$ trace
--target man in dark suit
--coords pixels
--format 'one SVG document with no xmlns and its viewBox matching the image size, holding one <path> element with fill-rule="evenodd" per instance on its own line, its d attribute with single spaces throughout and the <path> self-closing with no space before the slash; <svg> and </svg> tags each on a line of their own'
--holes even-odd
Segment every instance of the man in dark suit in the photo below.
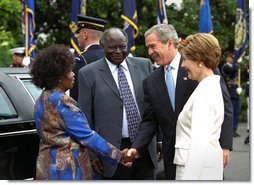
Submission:
<svg viewBox="0 0 254 185">
<path fill-rule="evenodd" d="M 76 63 L 74 68 L 73 71 L 75 74 L 75 79 L 73 88 L 70 91 L 70 96 L 77 101 L 78 99 L 78 71 L 84 66 L 91 63 L 104 57 L 104 54 L 102 46 L 99 43 L 104 27 L 107 23 L 105 20 L 81 15 L 77 15 L 78 19 L 78 28 L 76 32 L 78 35 L 78 40 L 79 46 L 82 51 L 79 55 L 79 56 L 75 57 L 75 61 Z"/>
<path fill-rule="evenodd" d="M 138 134 L 131 148 L 128 152 L 128 154 L 133 161 L 133 156 L 142 155 L 142 148 L 147 146 L 148 143 L 156 132 L 159 124 L 163 133 L 162 141 L 164 165 L 165 178 L 171 180 L 175 180 L 176 167 L 173 163 L 174 156 L 174 152 L 176 124 L 178 116 L 186 102 L 196 87 L 197 86 L 197 82 L 188 79 L 186 71 L 180 67 L 183 59 L 177 48 L 179 42 L 177 34 L 173 26 L 164 24 L 154 26 L 147 31 L 146 30 L 145 36 L 146 46 L 148 50 L 148 53 L 160 67 L 145 79 L 143 83 L 144 93 L 144 108 L 145 108 L 143 117 Z M 221 84 L 225 107 L 225 116 L 220 139 L 220 143 L 223 149 L 224 163 L 224 167 L 228 163 L 230 152 L 232 148 L 232 107 L 225 83 L 221 77 Z M 175 94 L 175 109 L 172 108 L 165 81 L 165 68 L 170 65 L 173 69 L 172 74 L 176 85 Z"/>
<path fill-rule="evenodd" d="M 107 140 L 117 147 L 121 149 L 129 148 L 132 144 L 131 135 L 129 126 L 130 122 L 128 115 L 128 106 L 125 101 L 124 95 L 122 94 L 119 73 L 120 67 L 125 74 L 134 102 L 137 111 L 140 116 L 135 116 L 135 118 L 140 117 L 141 120 L 143 112 L 143 94 L 142 82 L 152 71 L 151 61 L 148 59 L 137 57 L 127 57 L 127 47 L 128 39 L 127 35 L 122 29 L 116 28 L 111 28 L 104 31 L 101 39 L 101 43 L 104 48 L 105 58 L 99 60 L 82 68 L 79 72 L 79 95 L 78 102 L 87 117 L 91 127 Z M 143 155 L 136 159 L 131 168 L 127 168 L 120 164 L 116 166 L 111 165 L 100 159 L 96 155 L 91 156 L 93 169 L 103 175 L 103 179 L 120 180 L 155 180 L 155 168 L 157 167 L 156 154 L 156 148 L 155 137 L 151 137 L 151 139 L 148 143 L 149 146 L 142 150 Z M 139 120 L 138 125 L 139 127 L 140 122 Z"/>
</svg>

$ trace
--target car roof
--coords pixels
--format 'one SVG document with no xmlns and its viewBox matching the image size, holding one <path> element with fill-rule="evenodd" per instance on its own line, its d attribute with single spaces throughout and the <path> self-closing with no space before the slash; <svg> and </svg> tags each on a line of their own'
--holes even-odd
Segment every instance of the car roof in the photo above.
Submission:
<svg viewBox="0 0 254 185">
<path fill-rule="evenodd" d="M 30 73 L 30 69 L 28 68 L 12 68 L 8 67 L 10 68 L 0 68 L 0 72 L 2 73 L 11 74 L 25 74 Z"/>
<path fill-rule="evenodd" d="M 29 78 L 31 77 L 30 73 L 30 69 L 28 68 L 0 68 L 0 76 L 4 76 L 2 75 L 7 76 L 5 75 L 10 76 L 16 76 L 20 78 Z"/>
</svg>

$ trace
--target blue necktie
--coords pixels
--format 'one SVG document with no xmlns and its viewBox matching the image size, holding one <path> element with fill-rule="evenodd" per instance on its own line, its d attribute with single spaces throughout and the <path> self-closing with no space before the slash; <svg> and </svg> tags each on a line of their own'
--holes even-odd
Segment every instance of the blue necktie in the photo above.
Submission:
<svg viewBox="0 0 254 185">
<path fill-rule="evenodd" d="M 175 109 L 175 87 L 173 78 L 172 73 L 172 67 L 170 66 L 168 66 L 166 70 L 166 84 L 168 92 L 170 98 L 171 104 L 173 108 L 174 111 Z"/>
<path fill-rule="evenodd" d="M 118 68 L 118 79 L 120 95 L 123 101 L 125 108 L 128 124 L 128 126 L 129 136 L 132 142 L 133 142 L 137 133 L 141 119 L 133 96 L 130 88 L 128 84 L 127 79 L 125 75 L 121 65 Z"/>
</svg>

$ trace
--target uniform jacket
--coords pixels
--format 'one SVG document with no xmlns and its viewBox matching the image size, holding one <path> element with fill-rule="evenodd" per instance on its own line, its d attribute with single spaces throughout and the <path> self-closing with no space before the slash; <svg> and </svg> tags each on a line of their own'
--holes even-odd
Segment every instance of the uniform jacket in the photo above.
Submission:
<svg viewBox="0 0 254 185">
<path fill-rule="evenodd" d="M 229 64 L 231 63 L 226 63 L 222 66 L 221 71 L 222 73 L 227 85 L 228 90 L 230 97 L 235 99 L 239 99 L 239 95 L 236 90 L 239 86 L 238 85 L 238 74 L 239 64 L 237 63 Z"/>
<path fill-rule="evenodd" d="M 83 67 L 86 65 L 91 63 L 104 57 L 104 51 L 102 46 L 100 45 L 91 45 L 88 49 L 80 54 L 80 56 L 76 57 L 75 58 L 75 66 L 73 70 L 73 71 L 75 74 L 75 79 L 73 88 L 70 91 L 70 96 L 77 101 L 78 101 L 78 71 Z"/>
<path fill-rule="evenodd" d="M 81 108 L 86 114 L 91 127 L 107 140 L 120 149 L 121 144 L 122 132 L 123 106 L 123 102 L 120 96 L 118 88 L 112 75 L 105 58 L 104 58 L 91 64 L 86 66 L 80 70 L 79 75 L 79 97 L 78 101 Z M 142 58 L 132 57 L 127 57 L 126 60 L 129 69 L 133 84 L 135 93 L 136 101 L 141 115 L 142 117 L 143 111 L 143 97 L 144 95 L 142 85 L 142 81 L 152 72 L 152 68 L 150 60 Z M 157 164 L 156 157 L 155 138 L 152 137 L 149 147 L 149 152 L 154 165 L 156 168 Z M 115 173 L 116 167 L 107 163 L 103 162 L 104 170 L 103 172 L 105 177 L 111 177 Z"/>
<path fill-rule="evenodd" d="M 174 154 L 175 137 L 176 123 L 179 113 L 182 111 L 183 107 L 194 90 L 197 86 L 197 82 L 192 80 L 187 79 L 187 74 L 185 70 L 180 67 L 183 59 L 181 58 L 178 71 L 177 77 L 175 99 L 175 111 L 173 111 L 170 101 L 165 81 L 164 72 L 164 68 L 165 67 L 161 66 L 145 79 L 143 83 L 144 93 L 144 113 L 139 132 L 137 137 L 133 145 L 134 148 L 141 148 L 145 146 L 156 132 L 158 126 L 160 124 L 163 135 L 162 143 L 163 147 L 164 171 L 165 171 L 166 179 L 175 179 L 175 165 L 173 164 Z M 232 106 L 228 92 L 224 81 L 221 77 L 221 85 L 223 93 L 223 97 L 225 106 L 225 117 L 220 138 L 220 141 L 222 148 L 232 149 L 232 124 L 233 120 L 232 113 Z M 217 69 L 214 73 L 220 73 Z"/>
</svg>

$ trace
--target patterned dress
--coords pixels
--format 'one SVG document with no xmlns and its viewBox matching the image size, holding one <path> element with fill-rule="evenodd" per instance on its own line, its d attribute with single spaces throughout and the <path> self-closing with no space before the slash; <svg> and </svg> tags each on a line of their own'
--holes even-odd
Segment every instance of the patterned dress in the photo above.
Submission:
<svg viewBox="0 0 254 185">
<path fill-rule="evenodd" d="M 40 138 L 39 154 L 38 155 L 36 167 L 36 180 L 73 180 L 92 179 L 92 170 L 88 154 L 88 150 L 90 149 L 102 156 L 103 159 L 115 165 L 120 161 L 121 153 L 118 149 L 106 141 L 94 131 L 90 129 L 88 122 L 85 116 L 78 107 L 76 101 L 59 90 L 57 89 L 51 91 L 47 90 L 43 91 L 36 103 L 34 115 L 36 124 L 37 132 Z"/>
</svg>

